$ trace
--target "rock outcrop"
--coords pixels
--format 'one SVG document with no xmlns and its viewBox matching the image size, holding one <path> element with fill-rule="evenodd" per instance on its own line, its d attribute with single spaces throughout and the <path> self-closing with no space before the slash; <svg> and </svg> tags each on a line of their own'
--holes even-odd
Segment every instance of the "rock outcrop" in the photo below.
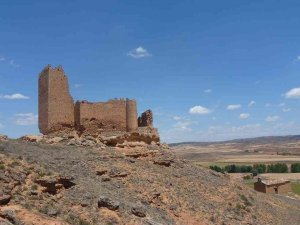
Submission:
<svg viewBox="0 0 300 225">
<path fill-rule="evenodd" d="M 8 136 L 4 135 L 1 135 L 0 133 L 0 142 L 8 141 Z"/>
<path fill-rule="evenodd" d="M 226 175 L 198 166 L 175 155 L 164 145 L 148 145 L 132 147 L 125 145 L 121 147 L 106 146 L 101 148 L 95 147 L 70 147 L 65 144 L 69 137 L 62 141 L 51 145 L 42 140 L 38 144 L 15 140 L 0 143 L 0 224 L 76 225 L 89 224 L 105 225 L 110 224 L 184 224 L 188 225 L 197 224 L 230 224 L 234 225 L 247 224 L 297 224 L 300 219 L 300 203 L 296 197 L 275 196 L 262 194 L 248 187 L 241 182 Z"/>
</svg>

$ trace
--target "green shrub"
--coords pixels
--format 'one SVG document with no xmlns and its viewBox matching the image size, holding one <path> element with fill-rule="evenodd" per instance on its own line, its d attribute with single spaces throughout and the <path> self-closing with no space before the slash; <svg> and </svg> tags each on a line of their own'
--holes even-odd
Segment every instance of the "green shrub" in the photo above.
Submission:
<svg viewBox="0 0 300 225">
<path fill-rule="evenodd" d="M 247 165 L 243 165 L 239 166 L 234 164 L 229 165 L 225 166 L 224 170 L 229 173 L 244 173 L 251 172 L 253 170 L 252 166 Z"/>
<path fill-rule="evenodd" d="M 254 166 L 253 164 L 253 169 L 257 171 L 257 173 L 262 174 L 260 173 L 265 173 L 267 169 L 266 165 L 264 164 L 255 164 Z"/>
<path fill-rule="evenodd" d="M 242 165 L 240 168 L 240 172 L 243 173 L 251 172 L 253 170 L 252 166 L 246 165 Z"/>
<path fill-rule="evenodd" d="M 212 166 L 210 166 L 210 170 L 211 169 L 217 172 L 223 172 L 223 169 L 220 167 L 216 165 Z"/>
<path fill-rule="evenodd" d="M 274 164 L 268 165 L 267 170 L 268 173 L 288 173 L 288 166 L 284 163 L 278 163 Z"/>
<path fill-rule="evenodd" d="M 252 170 L 252 175 L 255 176 L 259 175 L 258 174 L 258 171 L 255 169 Z"/>
<path fill-rule="evenodd" d="M 291 164 L 291 172 L 294 173 L 300 173 L 300 163 L 295 163 Z"/>
<path fill-rule="evenodd" d="M 31 187 L 31 190 L 37 190 L 38 188 L 39 187 L 35 184 L 34 183 Z"/>
<path fill-rule="evenodd" d="M 240 168 L 235 165 L 236 164 L 232 164 L 230 165 L 226 165 L 224 169 L 226 172 L 231 173 L 239 173 L 240 172 Z"/>
<path fill-rule="evenodd" d="M 5 165 L 4 164 L 0 164 L 0 170 L 4 170 L 5 169 Z"/>
</svg>

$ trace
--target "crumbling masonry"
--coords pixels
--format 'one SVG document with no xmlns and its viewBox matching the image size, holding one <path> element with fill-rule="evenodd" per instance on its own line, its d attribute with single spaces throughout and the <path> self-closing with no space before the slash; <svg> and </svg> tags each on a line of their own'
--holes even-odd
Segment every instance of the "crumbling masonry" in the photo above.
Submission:
<svg viewBox="0 0 300 225">
<path fill-rule="evenodd" d="M 62 67 L 53 68 L 49 65 L 43 69 L 39 76 L 39 128 L 41 133 L 45 135 L 66 130 L 76 130 L 79 134 L 92 135 L 104 135 L 108 134 L 112 135 L 136 132 L 145 135 L 152 135 L 156 136 L 156 140 L 159 140 L 158 134 L 155 128 L 153 128 L 153 116 L 151 110 L 148 110 L 141 115 L 141 117 L 137 118 L 137 109 L 135 100 L 123 99 L 116 99 L 103 102 L 92 103 L 87 101 L 78 101 L 74 104 L 73 98 L 70 94 L 68 80 Z"/>
</svg>

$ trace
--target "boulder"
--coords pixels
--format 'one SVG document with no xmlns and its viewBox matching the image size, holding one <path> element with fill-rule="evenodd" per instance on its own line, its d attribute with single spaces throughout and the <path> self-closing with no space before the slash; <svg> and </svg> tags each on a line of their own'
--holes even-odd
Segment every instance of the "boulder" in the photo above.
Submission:
<svg viewBox="0 0 300 225">
<path fill-rule="evenodd" d="M 108 169 L 106 168 L 99 168 L 96 170 L 96 174 L 100 176 L 101 176 L 107 173 L 108 171 Z"/>
<path fill-rule="evenodd" d="M 52 207 L 50 207 L 47 212 L 47 215 L 51 217 L 56 217 L 58 214 L 58 210 Z"/>
<path fill-rule="evenodd" d="M 112 168 L 110 172 L 109 171 L 109 176 L 112 178 L 121 177 L 125 177 L 129 175 L 129 172 L 125 171 L 125 170 L 123 171 L 118 168 Z"/>
<path fill-rule="evenodd" d="M 105 175 L 101 177 L 101 181 L 104 182 L 110 181 L 112 179 L 107 175 Z"/>
<path fill-rule="evenodd" d="M 144 147 L 148 145 L 144 142 L 140 141 L 141 142 L 129 142 L 127 143 L 129 147 Z"/>
<path fill-rule="evenodd" d="M 73 186 L 75 186 L 75 183 L 73 182 L 74 178 L 70 176 L 60 176 L 57 178 L 57 182 L 60 184 L 62 184 L 65 189 L 67 189 Z"/>
<path fill-rule="evenodd" d="M 73 138 L 66 144 L 70 146 L 75 146 L 77 144 L 75 138 Z"/>
<path fill-rule="evenodd" d="M 0 225 L 14 225 L 12 223 L 6 220 L 4 220 L 0 218 Z"/>
<path fill-rule="evenodd" d="M 9 203 L 11 199 L 11 196 L 9 195 L 0 195 L 0 205 L 5 205 Z"/>
<path fill-rule="evenodd" d="M 47 192 L 52 194 L 56 194 L 57 190 L 56 184 L 58 183 L 56 178 L 50 177 L 41 177 L 43 178 L 36 179 L 35 182 L 40 185 L 44 187 L 45 189 L 42 191 Z"/>
<path fill-rule="evenodd" d="M 55 144 L 60 142 L 64 140 L 64 138 L 60 137 L 55 137 L 48 139 L 46 142 L 46 143 L 51 144 Z"/>
<path fill-rule="evenodd" d="M 175 161 L 171 159 L 167 159 L 159 158 L 160 159 L 156 159 L 153 161 L 154 163 L 155 164 L 168 167 L 172 165 L 170 164 Z"/>
<path fill-rule="evenodd" d="M 118 209 L 120 204 L 119 202 L 111 199 L 105 196 L 100 196 L 98 200 L 98 206 L 99 208 L 104 207 L 114 211 Z"/>
<path fill-rule="evenodd" d="M 132 214 L 134 214 L 136 216 L 141 217 L 145 217 L 146 215 L 146 210 L 142 205 L 138 204 L 134 206 L 133 206 L 131 210 Z"/>
<path fill-rule="evenodd" d="M 20 139 L 27 142 L 31 142 L 36 143 L 40 142 L 43 138 L 43 136 L 37 135 L 26 135 L 20 138 Z"/>
<path fill-rule="evenodd" d="M 13 224 L 21 224 L 21 223 L 18 219 L 15 212 L 13 210 L 9 209 L 4 209 L 6 210 L 0 211 L 0 217 L 1 217 L 7 220 Z"/>
<path fill-rule="evenodd" d="M 58 190 L 63 188 L 67 189 L 75 185 L 75 184 L 72 177 L 63 176 L 55 177 L 46 176 L 46 177 L 39 178 L 35 180 L 35 184 L 36 183 L 44 187 L 45 189 L 42 191 L 52 194 L 56 194 Z"/>
</svg>

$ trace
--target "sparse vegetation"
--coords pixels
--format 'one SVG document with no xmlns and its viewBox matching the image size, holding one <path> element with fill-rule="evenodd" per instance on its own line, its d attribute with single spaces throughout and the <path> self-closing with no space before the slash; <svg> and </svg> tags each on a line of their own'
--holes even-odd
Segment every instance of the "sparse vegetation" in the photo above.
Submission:
<svg viewBox="0 0 300 225">
<path fill-rule="evenodd" d="M 93 225 L 91 223 L 87 221 L 80 218 L 79 219 L 79 225 Z"/>
<path fill-rule="evenodd" d="M 21 164 L 21 163 L 17 161 L 13 161 L 12 163 L 8 164 L 8 166 L 13 168 L 14 167 L 22 165 Z"/>
<path fill-rule="evenodd" d="M 290 202 L 283 200 L 278 207 L 274 200 L 250 191 L 238 182 L 232 179 L 228 180 L 226 175 L 212 173 L 205 168 L 193 165 L 188 162 L 177 160 L 169 150 L 159 150 L 158 154 L 154 153 L 146 148 L 133 150 L 147 155 L 141 159 L 135 158 L 133 163 L 124 159 L 124 151 L 127 155 L 129 150 L 105 148 L 100 151 L 92 148 L 65 147 L 45 144 L 40 147 L 11 141 L 3 154 L 0 154 L 0 164 L 8 165 L 9 162 L 17 161 L 16 157 L 20 156 L 20 166 L 9 167 L 9 184 L 21 179 L 20 185 L 14 189 L 10 204 L 20 204 L 23 208 L 27 209 L 26 213 L 34 212 L 34 220 L 61 220 L 73 225 L 114 224 L 121 221 L 127 224 L 140 219 L 129 209 L 136 204 L 142 204 L 146 212 L 147 217 L 155 218 L 155 222 L 163 224 L 174 224 L 178 221 L 185 224 L 180 215 L 173 220 L 173 214 L 181 211 L 192 212 L 191 218 L 196 225 L 202 222 L 216 224 L 239 224 L 242 218 L 248 223 L 261 221 L 265 223 L 282 224 L 288 220 L 277 216 L 284 207 L 290 207 Z M 115 212 L 110 212 L 108 208 L 97 210 L 90 210 L 99 207 L 97 199 L 102 192 L 112 201 L 120 201 L 120 209 Z M 107 175 L 130 171 L 126 177 L 118 178 L 112 178 L 105 182 L 95 182 L 96 171 L 100 168 L 108 168 Z M 264 165 L 247 165 L 235 164 L 235 166 L 228 166 L 227 170 L 238 171 L 251 171 L 255 169 L 264 171 Z M 67 177 L 74 177 L 75 187 L 67 189 L 60 185 L 56 185 L 54 177 L 64 177 L 63 183 Z M 161 153 L 166 158 L 170 158 L 175 161 L 167 168 L 153 163 L 154 160 L 161 158 Z M 143 198 L 132 198 L 133 189 L 138 193 L 145 193 L 146 198 L 152 201 L 151 207 L 142 202 Z M 299 219 L 298 210 L 292 213 L 284 211 L 291 218 Z M 210 168 L 223 173 L 225 165 L 217 165 Z M 215 209 L 220 209 L 229 213 L 225 215 L 218 213 L 210 213 Z M 48 194 L 47 189 L 51 190 L 51 186 L 57 190 L 57 195 Z M 80 212 L 67 207 L 75 203 Z M 169 203 L 161 205 L 162 197 L 167 198 Z M 252 176 L 249 172 L 246 182 L 253 182 Z M 268 212 L 271 203 L 274 216 Z M 118 180 L 126 181 L 130 188 Z M 194 201 L 202 197 L 207 201 Z M 214 201 L 215 198 L 227 200 L 225 201 Z M 202 214 L 193 213 L 205 209 Z M 53 177 L 48 177 L 49 171 L 53 173 Z M 157 206 L 159 211 L 151 210 Z M 0 179 L 0 187 L 4 184 Z M 15 156 L 11 160 L 10 155 Z M 36 183 L 39 178 L 41 182 Z M 170 188 L 164 190 L 165 186 Z"/>
<path fill-rule="evenodd" d="M 298 182 L 293 182 L 291 183 L 292 189 L 292 191 L 296 194 L 300 195 L 300 183 Z"/>
<path fill-rule="evenodd" d="M 4 164 L 0 164 L 0 170 L 4 170 L 5 169 L 5 165 Z"/>
<path fill-rule="evenodd" d="M 248 180 L 252 179 L 252 176 L 251 175 L 247 175 L 243 177 L 244 180 Z"/>
<path fill-rule="evenodd" d="M 37 190 L 38 188 L 39 187 L 35 184 L 34 183 L 31 187 L 31 190 Z"/>
<path fill-rule="evenodd" d="M 242 200 L 246 206 L 252 206 L 253 205 L 246 196 L 242 194 L 241 197 Z"/>
</svg>

